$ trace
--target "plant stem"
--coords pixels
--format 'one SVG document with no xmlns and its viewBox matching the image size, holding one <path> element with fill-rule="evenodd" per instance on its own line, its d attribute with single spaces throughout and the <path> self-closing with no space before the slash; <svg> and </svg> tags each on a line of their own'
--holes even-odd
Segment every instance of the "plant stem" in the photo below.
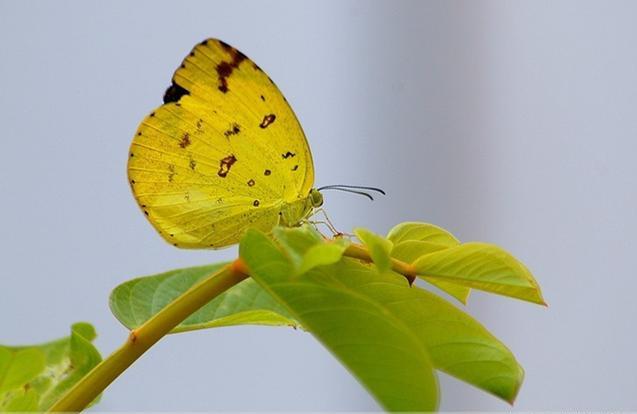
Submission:
<svg viewBox="0 0 637 414">
<path fill-rule="evenodd" d="M 109 385 L 147 350 L 186 318 L 217 296 L 248 277 L 247 268 L 241 260 L 237 259 L 232 263 L 197 283 L 139 327 L 131 331 L 125 344 L 104 360 L 77 383 L 59 400 L 48 410 L 51 412 L 76 412 L 84 409 Z"/>
<path fill-rule="evenodd" d="M 100 363 L 77 383 L 50 408 L 48 412 L 77 412 L 83 410 L 93 401 L 122 373 L 158 341 L 188 317 L 217 296 L 249 277 L 248 269 L 240 258 L 197 283 L 161 310 L 138 328 L 132 330 L 126 342 L 118 349 Z M 392 270 L 404 275 L 411 285 L 417 274 L 411 265 L 392 258 Z M 344 255 L 350 257 L 368 262 L 373 262 L 370 254 L 364 246 L 353 244 L 346 249 Z"/>
<path fill-rule="evenodd" d="M 391 268 L 396 272 L 406 277 L 410 285 L 414 282 L 417 276 L 415 268 L 412 265 L 396 259 L 391 258 Z M 356 244 L 352 244 L 345 249 L 344 256 L 354 258 L 368 262 L 373 262 L 373 261 L 369 252 L 364 246 Z"/>
</svg>

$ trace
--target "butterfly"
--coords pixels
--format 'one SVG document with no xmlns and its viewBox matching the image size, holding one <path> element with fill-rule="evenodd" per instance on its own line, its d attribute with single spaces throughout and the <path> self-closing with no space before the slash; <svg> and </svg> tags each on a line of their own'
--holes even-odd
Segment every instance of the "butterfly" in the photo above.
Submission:
<svg viewBox="0 0 637 414">
<path fill-rule="evenodd" d="M 238 242 L 247 228 L 252 227 L 268 232 L 276 225 L 295 226 L 311 215 L 323 202 L 322 193 L 313 188 L 314 174 L 312 155 L 301 126 L 286 99 L 266 73 L 255 63 L 235 48 L 217 39 L 208 39 L 196 45 L 173 75 L 172 84 L 165 92 L 162 105 L 147 116 L 138 127 L 130 148 L 128 164 L 128 177 L 135 199 L 151 223 L 164 239 L 178 247 L 189 248 L 221 248 Z"/>
<path fill-rule="evenodd" d="M 147 116 L 138 127 L 129 151 L 128 176 L 134 196 L 145 215 L 163 238 L 177 247 L 188 248 L 221 248 L 237 243 L 247 228 L 253 227 L 268 233 L 275 225 L 298 226 L 324 204 L 321 190 L 340 190 L 363 195 L 373 200 L 370 195 L 358 190 L 365 189 L 385 193 L 375 187 L 336 185 L 313 188 L 314 174 L 312 155 L 301 126 L 286 99 L 271 79 L 259 66 L 238 50 L 218 39 L 207 39 L 195 46 L 173 75 L 171 86 L 165 92 L 162 105 Z"/>
</svg>

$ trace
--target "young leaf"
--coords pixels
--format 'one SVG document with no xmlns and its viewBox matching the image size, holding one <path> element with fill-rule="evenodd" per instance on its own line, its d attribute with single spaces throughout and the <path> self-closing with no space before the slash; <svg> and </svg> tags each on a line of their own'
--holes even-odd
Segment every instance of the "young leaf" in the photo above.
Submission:
<svg viewBox="0 0 637 414">
<path fill-rule="evenodd" d="M 72 325 L 71 336 L 40 345 L 11 347 L 7 346 L 0 346 L 0 412 L 9 411 L 43 411 L 49 408 L 58 398 L 101 361 L 100 354 L 92 344 L 96 335 L 93 327 L 85 322 Z"/>
<path fill-rule="evenodd" d="M 303 274 L 316 267 L 332 264 L 338 262 L 347 248 L 351 244 L 348 240 L 342 239 L 336 240 L 324 243 L 318 243 L 308 249 L 303 256 L 299 267 L 295 274 Z"/>
<path fill-rule="evenodd" d="M 353 230 L 357 237 L 368 249 L 373 262 L 381 272 L 389 269 L 391 265 L 390 253 L 394 244 L 391 241 L 380 236 L 364 228 L 358 228 Z"/>
<path fill-rule="evenodd" d="M 278 242 L 284 246 L 288 247 L 287 251 L 290 259 L 296 268 L 300 268 L 303 257 L 311 247 L 320 244 L 324 239 L 318 231 L 312 225 L 306 225 L 291 229 L 287 227 L 279 226 L 274 228 L 273 233 Z M 289 248 L 292 246 L 296 247 L 293 249 Z"/>
<path fill-rule="evenodd" d="M 251 279 L 247 279 L 211 301 L 180 324 L 172 333 L 217 327 L 248 324 L 278 326 L 300 326 L 288 311 Z M 218 270 L 226 263 L 212 265 L 179 269 L 155 275 L 142 277 L 125 282 L 114 289 L 110 297 L 110 307 L 112 312 L 123 325 L 130 329 L 138 327 L 164 307 L 200 280 Z"/>
<path fill-rule="evenodd" d="M 545 304 L 538 284 L 526 267 L 511 255 L 497 246 L 491 244 L 472 242 L 453 247 L 422 256 L 413 263 L 419 276 L 428 281 L 445 281 L 498 294 L 512 297 L 539 304 Z"/>
<path fill-rule="evenodd" d="M 460 243 L 453 235 L 441 228 L 427 223 L 407 222 L 396 226 L 389 232 L 387 237 L 394 242 L 394 246 L 391 252 L 391 257 L 412 264 L 420 257 L 430 253 L 442 250 L 459 245 Z M 470 288 L 441 280 L 435 280 L 429 279 L 427 281 L 450 295 L 465 305 L 470 293 Z"/>
<path fill-rule="evenodd" d="M 405 222 L 397 225 L 390 230 L 387 236 L 387 238 L 395 244 L 405 241 L 412 240 L 420 241 L 428 243 L 432 245 L 437 245 L 441 248 L 448 247 L 452 247 L 460 243 L 452 234 L 441 228 L 432 224 L 417 222 Z"/>
<path fill-rule="evenodd" d="M 333 240 L 326 241 L 313 225 L 304 225 L 296 228 L 276 227 L 273 232 L 274 236 L 281 245 L 285 246 L 295 270 L 293 274 L 298 275 L 304 273 L 315 267 L 334 263 L 339 261 L 347 247 L 351 244 L 349 240 L 341 238 Z"/>
</svg>

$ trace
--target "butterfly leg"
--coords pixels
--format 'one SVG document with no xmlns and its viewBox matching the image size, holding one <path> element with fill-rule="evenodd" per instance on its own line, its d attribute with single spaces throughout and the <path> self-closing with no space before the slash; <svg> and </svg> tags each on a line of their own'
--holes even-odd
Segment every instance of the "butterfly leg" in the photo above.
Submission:
<svg viewBox="0 0 637 414">
<path fill-rule="evenodd" d="M 314 210 L 312 215 L 314 216 L 320 213 L 324 216 L 325 221 L 320 221 L 320 223 L 324 224 L 333 234 L 333 238 L 346 237 L 351 238 L 354 236 L 351 234 L 345 233 L 338 230 L 336 228 L 323 208 L 318 208 Z"/>
<path fill-rule="evenodd" d="M 330 237 L 326 235 L 319 229 L 319 225 L 322 225 L 326 227 L 332 232 L 333 232 L 331 228 L 329 226 L 327 222 L 323 221 L 318 221 L 306 219 L 305 222 L 312 225 L 325 239 L 329 239 Z"/>
</svg>

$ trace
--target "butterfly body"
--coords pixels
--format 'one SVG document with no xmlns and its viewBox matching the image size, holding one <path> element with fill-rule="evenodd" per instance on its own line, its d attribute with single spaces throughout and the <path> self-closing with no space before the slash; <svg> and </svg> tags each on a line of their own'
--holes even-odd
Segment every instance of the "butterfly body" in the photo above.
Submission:
<svg viewBox="0 0 637 414">
<path fill-rule="evenodd" d="M 315 208 L 322 206 L 323 202 L 322 194 L 317 189 L 311 189 L 309 195 L 305 198 L 299 199 L 290 203 L 284 203 L 281 207 L 279 224 L 288 227 L 294 227 L 309 217 L 313 213 Z"/>
<path fill-rule="evenodd" d="M 164 103 L 143 120 L 132 142 L 128 165 L 129 180 L 136 200 L 152 224 L 167 241 L 182 248 L 221 248 L 238 242 L 247 228 L 252 227 L 268 232 L 277 224 L 295 226 L 308 217 L 314 209 L 322 204 L 322 195 L 312 187 L 314 178 L 312 157 L 302 129 L 287 101 L 268 76 L 254 63 L 239 51 L 220 41 L 209 39 L 196 46 L 174 74 L 172 84 L 164 94 Z"/>
</svg>

